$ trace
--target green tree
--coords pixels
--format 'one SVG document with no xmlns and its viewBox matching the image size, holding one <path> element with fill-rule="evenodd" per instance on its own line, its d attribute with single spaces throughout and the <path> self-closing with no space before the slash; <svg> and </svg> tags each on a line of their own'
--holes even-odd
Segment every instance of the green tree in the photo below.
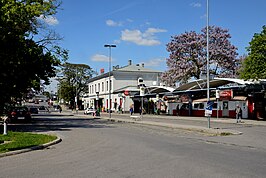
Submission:
<svg viewBox="0 0 266 178">
<path fill-rule="evenodd" d="M 79 98 L 80 95 L 87 92 L 88 90 L 88 86 L 89 80 L 95 73 L 95 71 L 89 66 L 85 64 L 73 64 L 65 62 L 62 66 L 61 72 L 62 76 L 58 79 L 59 81 L 59 85 L 58 94 L 60 99 L 64 99 L 66 101 L 70 102 L 72 107 L 74 106 L 76 96 Z"/>
<path fill-rule="evenodd" d="M 263 26 L 262 32 L 260 33 L 255 33 L 250 43 L 248 44 L 251 45 L 247 48 L 248 52 L 248 55 L 244 61 L 243 63 L 243 67 L 240 70 L 240 77 L 244 79 L 255 79 L 253 80 L 261 79 L 265 79 L 266 77 L 266 26 Z"/>
<path fill-rule="evenodd" d="M 17 98 L 22 97 L 23 94 L 28 91 L 28 88 L 33 88 L 38 90 L 40 87 L 40 81 L 43 80 L 45 84 L 49 84 L 49 78 L 55 76 L 55 72 L 56 66 L 59 66 L 61 60 L 65 60 L 67 56 L 67 52 L 58 46 L 54 45 L 53 41 L 60 39 L 55 35 L 50 35 L 53 34 L 50 30 L 44 28 L 43 23 L 40 17 L 44 17 L 55 14 L 60 2 L 53 0 L 0 0 L 0 77 L 0 97 L 1 95 L 0 104 L 0 114 L 4 105 L 4 104 L 11 101 L 11 98 Z M 39 30 L 41 29 L 47 32 L 44 36 L 39 35 Z"/>
</svg>

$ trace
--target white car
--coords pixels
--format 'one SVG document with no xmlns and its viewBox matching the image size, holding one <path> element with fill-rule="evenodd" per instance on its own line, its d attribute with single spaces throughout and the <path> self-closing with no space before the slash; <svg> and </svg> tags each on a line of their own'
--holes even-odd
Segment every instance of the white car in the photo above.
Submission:
<svg viewBox="0 0 266 178">
<path fill-rule="evenodd" d="M 84 110 L 84 114 L 88 115 L 89 114 L 93 114 L 97 111 L 95 109 L 91 108 L 87 108 Z"/>
</svg>

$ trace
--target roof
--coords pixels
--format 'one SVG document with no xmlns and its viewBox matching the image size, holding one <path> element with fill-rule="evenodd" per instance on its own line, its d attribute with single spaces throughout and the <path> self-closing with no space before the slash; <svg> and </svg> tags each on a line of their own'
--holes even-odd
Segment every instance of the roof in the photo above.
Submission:
<svg viewBox="0 0 266 178">
<path fill-rule="evenodd" d="M 123 67 L 122 67 L 115 70 L 115 71 L 134 72 L 148 72 L 157 73 L 161 73 L 161 71 L 151 69 L 143 67 L 144 66 L 138 65 L 128 65 Z"/>
<path fill-rule="evenodd" d="M 119 68 L 119 66 L 114 66 L 113 70 L 111 71 L 110 72 L 110 76 L 112 76 L 116 73 L 121 72 L 136 72 L 141 73 L 139 72 L 154 73 L 162 73 L 161 71 L 157 70 L 150 69 L 148 68 L 143 67 L 145 66 L 140 65 L 136 65 L 130 64 L 132 65 L 129 65 Z M 101 74 L 90 79 L 89 78 L 89 82 L 91 82 L 95 81 L 99 79 L 105 78 L 109 76 L 109 72 L 107 72 L 102 74 Z"/>
<path fill-rule="evenodd" d="M 150 87 L 146 87 L 146 89 L 145 93 L 156 93 L 159 94 L 157 93 L 169 92 L 173 92 L 174 90 L 174 88 L 163 86 L 148 86 Z"/>
<path fill-rule="evenodd" d="M 217 88 L 233 83 L 231 84 L 235 84 L 239 86 L 243 86 L 251 84 L 252 84 L 256 83 L 252 81 L 246 81 L 241 79 L 225 78 L 215 78 L 211 80 L 210 80 L 209 84 L 209 88 Z M 207 80 L 205 79 L 198 79 L 200 80 L 196 80 L 183 85 L 175 89 L 175 91 L 180 91 L 189 90 L 189 91 L 193 90 L 202 89 L 206 89 L 207 87 Z"/>
</svg>

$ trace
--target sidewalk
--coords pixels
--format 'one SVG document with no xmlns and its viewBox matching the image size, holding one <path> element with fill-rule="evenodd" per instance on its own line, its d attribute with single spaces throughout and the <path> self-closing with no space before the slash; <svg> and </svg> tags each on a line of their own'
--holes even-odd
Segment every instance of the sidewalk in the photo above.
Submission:
<svg viewBox="0 0 266 178">
<path fill-rule="evenodd" d="M 136 117 L 131 117 L 127 114 L 118 114 L 114 113 L 111 118 L 109 118 L 109 114 L 102 114 L 100 119 L 111 120 L 109 121 L 120 122 L 134 123 L 137 124 L 148 125 L 166 127 L 175 129 L 179 129 L 198 132 L 203 134 L 216 135 L 239 135 L 243 133 L 236 130 L 229 129 L 209 128 L 202 126 L 204 123 L 202 122 L 206 122 L 206 118 L 183 117 L 172 116 L 160 115 L 143 115 L 142 119 L 141 116 L 136 114 L 134 116 Z M 193 121 L 188 123 L 184 123 L 184 121 Z M 197 123 L 194 122 L 196 121 Z"/>
<path fill-rule="evenodd" d="M 227 127 L 223 127 L 215 126 L 213 125 L 225 124 L 238 126 L 235 124 L 236 120 L 231 118 L 211 118 L 211 128 L 207 128 L 207 117 L 198 117 L 180 116 L 158 115 L 152 115 L 146 114 L 142 117 L 138 114 L 133 114 L 133 117 L 130 116 L 130 114 L 125 114 L 111 113 L 111 119 L 108 113 L 101 112 L 101 116 L 98 118 L 116 122 L 123 122 L 139 124 L 157 126 L 172 128 L 198 132 L 200 133 L 214 135 L 239 135 L 243 133 L 234 129 L 230 129 Z M 242 123 L 238 125 L 255 125 L 266 126 L 266 121 L 258 121 L 254 120 L 242 119 Z M 83 115 L 86 117 L 94 117 L 92 116 L 83 114 L 83 111 L 79 111 L 78 113 L 72 113 L 71 111 L 67 112 L 76 115 Z"/>
</svg>

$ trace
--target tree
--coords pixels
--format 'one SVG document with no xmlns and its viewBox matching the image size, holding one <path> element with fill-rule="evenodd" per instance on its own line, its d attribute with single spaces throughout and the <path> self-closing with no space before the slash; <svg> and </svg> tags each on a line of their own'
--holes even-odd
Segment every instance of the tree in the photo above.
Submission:
<svg viewBox="0 0 266 178">
<path fill-rule="evenodd" d="M 192 78 L 199 79 L 202 72 L 206 71 L 207 62 L 206 57 L 207 52 L 206 48 L 207 44 L 206 36 L 207 36 L 206 28 L 202 28 L 200 35 L 194 31 L 189 32 L 185 32 L 184 34 L 173 36 L 171 40 L 167 45 L 167 50 L 170 54 L 166 62 L 168 67 L 168 71 L 164 72 L 161 77 L 163 81 L 169 85 L 173 85 L 177 82 L 185 83 Z M 210 71 L 210 75 L 220 77 L 231 77 L 235 76 L 235 72 L 238 64 L 238 60 L 236 60 L 237 52 L 236 53 L 237 48 L 231 44 L 229 40 L 231 37 L 227 29 L 223 29 L 220 27 L 211 26 L 209 29 L 209 55 Z"/>
<path fill-rule="evenodd" d="M 40 16 L 44 17 L 55 14 L 60 2 L 53 0 L 0 0 L 0 77 L 0 97 L 1 95 L 0 104 L 0 114 L 4 105 L 4 104 L 8 102 L 13 98 L 20 98 L 29 88 L 40 89 L 40 81 L 43 80 L 47 85 L 49 82 L 49 78 L 55 76 L 55 69 L 60 63 L 60 62 L 65 60 L 67 56 L 67 52 L 59 47 L 60 46 L 53 45 L 53 41 L 59 39 L 55 37 L 52 40 L 50 30 L 47 30 L 47 34 L 43 37 L 39 35 L 40 28 L 44 29 L 41 25 Z"/>
<path fill-rule="evenodd" d="M 72 107 L 74 104 L 75 98 L 77 95 L 78 99 L 80 95 L 88 91 L 88 87 L 89 79 L 95 74 L 95 70 L 94 72 L 91 67 L 85 64 L 75 64 L 67 63 L 67 62 L 62 65 L 61 73 L 63 76 L 57 80 L 59 80 L 59 88 L 58 92 L 59 98 L 63 99 L 70 102 Z"/>
<path fill-rule="evenodd" d="M 260 33 L 255 33 L 247 49 L 248 53 L 248 55 L 244 61 L 243 66 L 240 70 L 240 77 L 244 79 L 255 79 L 253 80 L 261 79 L 265 79 L 266 77 L 266 26 L 263 26 L 262 32 Z"/>
</svg>

